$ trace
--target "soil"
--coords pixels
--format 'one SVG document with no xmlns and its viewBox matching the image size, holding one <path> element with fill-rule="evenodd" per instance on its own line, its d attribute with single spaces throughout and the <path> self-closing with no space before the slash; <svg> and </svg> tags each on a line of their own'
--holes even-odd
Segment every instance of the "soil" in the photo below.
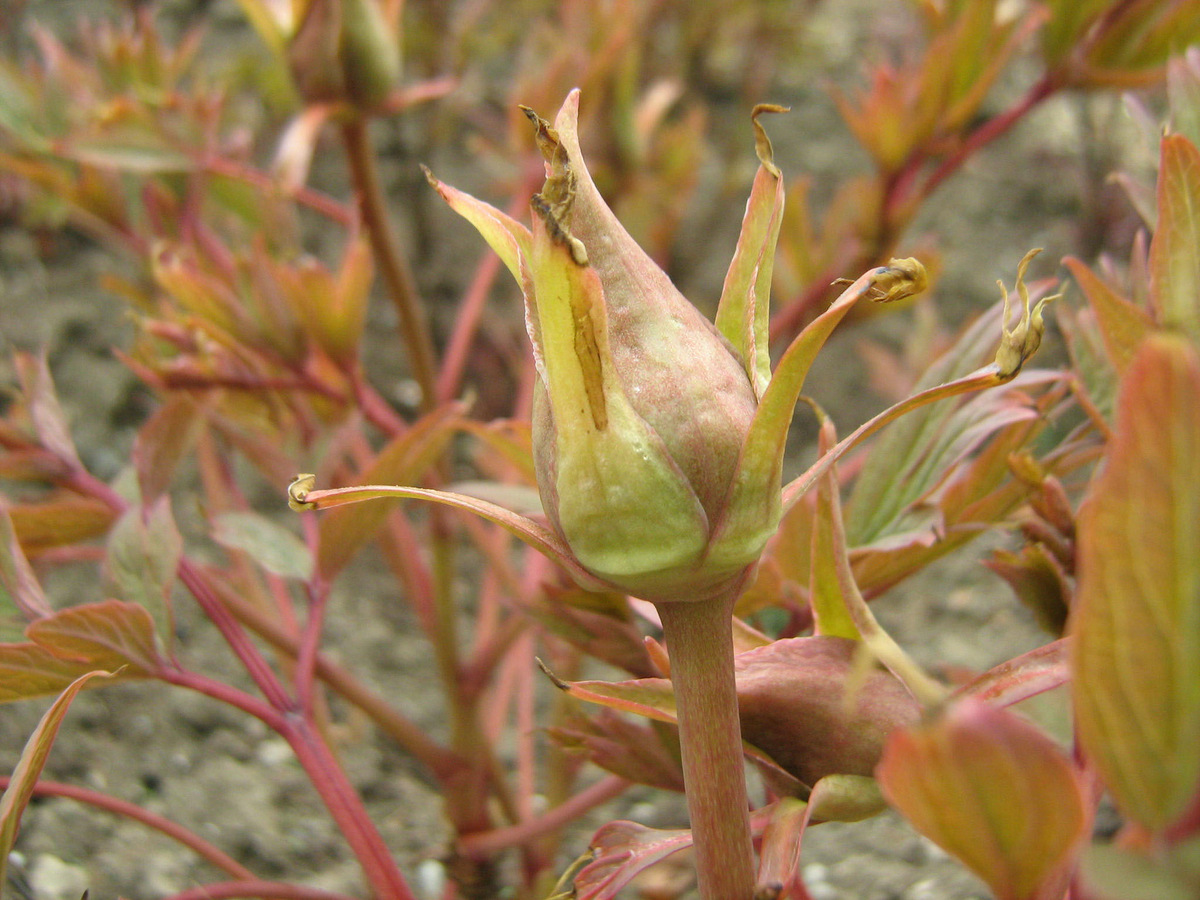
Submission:
<svg viewBox="0 0 1200 900">
<path fill-rule="evenodd" d="M 131 684 L 86 693 L 76 701 L 47 766 L 48 778 L 103 790 L 192 827 L 262 875 L 362 895 L 360 874 L 285 744 L 256 722 L 198 696 L 151 684 Z M 1090 116 L 1109 114 L 1115 98 L 1084 101 L 1063 98 L 1041 108 L 1012 134 L 979 156 L 935 196 L 912 235 L 936 232 L 946 266 L 934 303 L 955 324 L 993 301 L 997 276 L 1011 283 L 1016 262 L 1028 247 L 1046 245 L 1048 259 L 1095 250 L 1095 239 L 1075 224 L 1097 192 L 1078 149 L 1088 138 L 1079 124 Z M 153 403 L 109 350 L 130 340 L 120 303 L 100 287 L 100 277 L 115 265 L 110 254 L 69 233 L 52 235 L 48 244 L 10 223 L 0 231 L 1 336 L 6 349 L 45 349 L 84 460 L 100 477 L 114 477 L 128 457 L 134 431 Z M 76 900 L 87 887 L 93 900 L 152 900 L 189 888 L 219 876 L 187 851 L 139 826 L 61 799 L 38 799 L 28 808 L 10 870 L 9 896 L 34 900 Z M 878 616 L 899 641 L 927 665 L 985 668 L 1045 640 L 1007 588 L 978 564 L 983 548 L 973 547 L 892 591 L 875 603 Z M 804 870 L 813 900 L 969 900 L 988 896 L 981 883 L 890 813 L 864 823 L 816 827 L 805 839 Z M 786 173 L 810 172 L 818 185 L 864 165 L 821 82 L 858 72 L 879 27 L 871 0 L 818 4 L 807 32 L 819 62 L 796 65 L 769 99 L 791 104 L 796 112 L 770 124 L 779 161 Z M 436 735 L 443 734 L 441 711 L 426 686 L 433 660 L 387 578 L 368 559 L 338 585 L 324 646 Z M 432 885 L 446 836 L 436 796 L 420 771 L 363 723 L 352 719 L 338 723 L 337 748 L 404 871 L 416 885 Z M 879 319 L 836 338 L 812 376 L 811 391 L 847 430 L 883 403 L 870 389 L 854 343 L 864 337 L 899 345 L 915 320 L 907 312 Z M 180 647 L 195 668 L 233 674 L 238 667 L 210 625 L 180 602 Z M 0 771 L 8 771 L 47 702 L 10 703 L 0 715 Z M 683 825 L 679 798 L 642 793 L 602 814 L 635 817 L 652 825 Z M 383 385 L 400 386 L 387 309 L 380 305 L 368 365 Z M 434 258 L 431 288 L 444 292 L 448 259 L 477 256 L 475 236 L 459 228 Z M 60 604 L 99 599 L 86 572 L 68 572 L 51 579 L 52 593 Z M 696 265 L 684 287 L 712 291 L 724 272 Z M 60 28 L 68 16 L 43 1 L 29 12 Z M 1025 85 L 1004 84 L 992 103 L 1000 107 Z M 800 427 L 797 452 L 802 453 L 812 434 Z M 228 21 L 233 2 L 212 4 Z M 571 853 L 583 850 L 587 832 L 579 832 Z M 725 236 L 731 248 L 737 217 Z"/>
</svg>

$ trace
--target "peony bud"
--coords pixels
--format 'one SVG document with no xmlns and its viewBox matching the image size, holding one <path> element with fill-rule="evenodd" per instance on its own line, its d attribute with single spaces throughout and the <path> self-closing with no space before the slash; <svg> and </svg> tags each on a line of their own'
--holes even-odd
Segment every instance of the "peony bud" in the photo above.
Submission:
<svg viewBox="0 0 1200 900">
<path fill-rule="evenodd" d="M 595 574 L 641 596 L 706 595 L 757 558 L 757 552 L 719 571 L 706 571 L 703 558 L 715 523 L 719 520 L 758 401 L 746 370 L 727 342 L 632 239 L 601 198 L 581 158 L 576 135 L 577 92 L 570 95 L 554 128 L 530 112 L 547 165 L 547 184 L 535 198 L 528 306 L 539 376 L 534 418 L 534 445 L 539 488 L 547 514 L 582 564 Z"/>
<path fill-rule="evenodd" d="M 861 678 L 856 674 L 856 655 L 864 646 L 859 642 L 844 638 L 823 636 L 780 640 L 736 656 L 737 689 L 743 737 L 762 751 L 810 788 L 827 775 L 871 775 L 880 758 L 888 735 L 896 728 L 914 725 L 920 720 L 921 706 L 891 673 L 877 669 Z"/>
<path fill-rule="evenodd" d="M 704 599 L 728 587 L 758 558 L 779 517 L 779 484 L 750 498 L 734 490 L 746 442 L 766 380 L 765 349 L 741 352 L 688 302 L 620 224 L 599 193 L 582 159 L 577 137 L 578 90 L 568 96 L 553 127 L 528 109 L 546 165 L 546 185 L 533 199 L 531 231 L 486 204 L 433 181 L 450 205 L 475 224 L 522 284 L 538 376 L 533 423 L 536 473 L 544 511 L 583 568 L 622 590 L 653 600 Z M 745 288 L 741 304 L 765 348 L 765 304 L 782 192 L 759 200 L 754 225 L 755 248 L 742 252 L 730 277 Z M 730 520 L 728 503 L 735 495 L 762 508 Z M 765 177 L 775 186 L 780 176 L 774 166 Z M 754 285 L 764 294 L 753 303 Z M 720 552 L 710 554 L 719 535 Z"/>
</svg>

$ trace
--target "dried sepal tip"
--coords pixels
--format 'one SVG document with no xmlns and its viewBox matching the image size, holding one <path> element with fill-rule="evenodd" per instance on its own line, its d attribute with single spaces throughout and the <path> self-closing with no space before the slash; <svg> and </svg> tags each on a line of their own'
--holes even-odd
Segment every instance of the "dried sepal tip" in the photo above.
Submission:
<svg viewBox="0 0 1200 900">
<path fill-rule="evenodd" d="M 1043 298 L 1031 308 L 1030 294 L 1023 278 L 1029 263 L 1043 248 L 1035 248 L 1026 253 L 1018 265 L 1017 280 L 1014 288 L 1022 303 L 1022 310 L 1019 318 L 1013 327 L 1009 329 L 1011 296 L 1001 280 L 996 280 L 1003 297 L 1002 339 L 994 359 L 1001 378 L 1013 378 L 1040 346 L 1045 330 L 1043 311 L 1046 304 L 1061 297 L 1061 293 Z"/>
</svg>

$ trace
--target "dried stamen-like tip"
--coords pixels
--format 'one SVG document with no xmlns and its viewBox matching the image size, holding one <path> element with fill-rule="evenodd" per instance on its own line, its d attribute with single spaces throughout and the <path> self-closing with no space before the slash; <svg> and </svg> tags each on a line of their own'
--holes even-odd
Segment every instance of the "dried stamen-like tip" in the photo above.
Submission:
<svg viewBox="0 0 1200 900">
<path fill-rule="evenodd" d="M 755 139 L 756 153 L 762 165 L 776 178 L 781 178 L 781 171 L 775 164 L 773 160 L 773 148 L 765 130 L 758 119 L 762 113 L 784 113 L 790 111 L 790 107 L 773 104 L 758 104 L 753 109 L 751 114 L 752 122 L 755 132 Z"/>
<path fill-rule="evenodd" d="M 572 235 L 558 217 L 556 208 L 541 194 L 535 194 L 531 199 L 531 206 L 534 212 L 539 215 L 545 224 L 549 235 L 553 241 L 565 245 L 569 251 L 572 259 L 578 266 L 587 266 L 589 261 L 585 246 L 580 240 Z"/>
<path fill-rule="evenodd" d="M 312 510 L 317 508 L 315 503 L 307 501 L 307 496 L 314 486 L 316 478 L 315 474 L 298 474 L 289 485 L 287 490 L 289 507 L 296 511 Z"/>
</svg>

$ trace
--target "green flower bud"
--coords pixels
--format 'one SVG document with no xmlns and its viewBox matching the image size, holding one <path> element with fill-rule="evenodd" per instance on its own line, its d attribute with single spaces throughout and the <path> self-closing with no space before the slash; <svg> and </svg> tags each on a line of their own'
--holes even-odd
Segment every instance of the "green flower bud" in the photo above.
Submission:
<svg viewBox="0 0 1200 900">
<path fill-rule="evenodd" d="M 449 204 L 476 225 L 522 285 L 537 372 L 533 428 L 536 475 L 545 513 L 578 562 L 593 575 L 624 591 L 652 600 L 701 600 L 729 588 L 757 560 L 779 519 L 779 480 L 740 480 L 749 433 L 770 373 L 766 365 L 766 297 L 782 199 L 778 170 L 765 158 L 743 228 L 743 238 L 726 284 L 721 331 L 702 316 L 623 228 L 598 191 L 583 160 L 577 134 L 579 91 L 570 93 L 553 126 L 528 109 L 546 165 L 546 185 L 533 199 L 531 231 L 483 202 L 432 181 Z M 759 155 L 769 154 L 769 144 L 761 134 Z"/>
<path fill-rule="evenodd" d="M 288 47 L 288 58 L 296 88 L 307 102 L 345 102 L 360 110 L 369 112 L 382 104 L 397 86 L 401 75 L 401 51 L 395 28 L 379 5 L 379 0 L 310 0 Z"/>
</svg>

